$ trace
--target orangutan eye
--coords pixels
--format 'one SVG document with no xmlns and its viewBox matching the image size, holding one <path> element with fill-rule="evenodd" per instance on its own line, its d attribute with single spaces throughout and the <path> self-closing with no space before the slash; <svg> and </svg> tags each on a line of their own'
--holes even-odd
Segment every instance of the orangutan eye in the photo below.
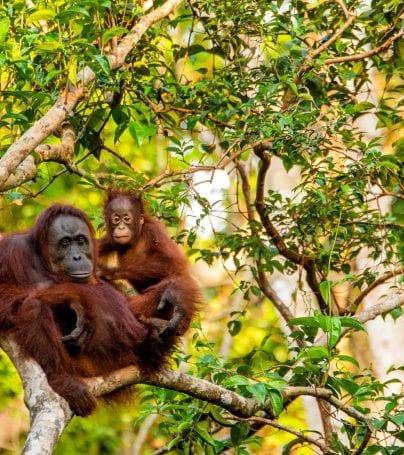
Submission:
<svg viewBox="0 0 404 455">
<path fill-rule="evenodd" d="M 115 215 L 112 219 L 112 223 L 114 224 L 118 224 L 120 221 L 120 217 L 116 216 Z"/>
<path fill-rule="evenodd" d="M 126 224 L 130 224 L 131 222 L 131 217 L 127 216 L 126 215 L 123 219 Z"/>
<path fill-rule="evenodd" d="M 70 245 L 71 242 L 69 238 L 62 238 L 59 243 L 62 247 L 66 247 Z"/>
<path fill-rule="evenodd" d="M 80 245 L 80 246 L 85 244 L 86 242 L 86 238 L 83 236 L 78 236 L 77 241 L 78 245 Z"/>
</svg>

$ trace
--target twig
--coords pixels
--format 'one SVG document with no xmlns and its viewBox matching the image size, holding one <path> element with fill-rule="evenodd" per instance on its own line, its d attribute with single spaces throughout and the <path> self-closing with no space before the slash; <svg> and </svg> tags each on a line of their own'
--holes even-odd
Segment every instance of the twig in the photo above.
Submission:
<svg viewBox="0 0 404 455">
<path fill-rule="evenodd" d="M 286 387 L 282 392 L 283 395 L 288 398 L 296 397 L 304 395 L 307 396 L 311 396 L 323 399 L 327 401 L 340 410 L 359 421 L 368 424 L 369 420 L 366 416 L 358 411 L 354 408 L 350 406 L 333 396 L 331 390 L 323 388 L 317 388 L 301 386 L 294 387 Z"/>
<path fill-rule="evenodd" d="M 343 35 L 344 31 L 352 24 L 354 17 L 352 14 L 350 14 L 344 3 L 340 0 L 334 0 L 340 6 L 344 13 L 347 20 L 340 29 L 336 32 L 323 44 L 321 46 L 310 53 L 309 54 L 307 59 L 306 64 L 311 60 L 312 60 L 319 55 L 332 44 Z"/>
<path fill-rule="evenodd" d="M 123 157 L 118 153 L 109 147 L 104 144 L 103 143 L 102 148 L 114 156 L 126 165 L 132 170 L 134 170 L 130 162 Z"/>
<path fill-rule="evenodd" d="M 375 48 L 368 51 L 362 53 L 345 56 L 337 57 L 324 60 L 324 64 L 329 65 L 336 63 L 341 63 L 353 61 L 362 60 L 371 57 L 380 53 L 388 49 L 393 43 L 404 35 L 404 31 L 400 31 L 388 39 L 381 45 Z"/>
<path fill-rule="evenodd" d="M 271 426 L 278 429 L 289 433 L 294 435 L 303 440 L 318 447 L 325 453 L 329 452 L 327 448 L 323 443 L 318 440 L 311 437 L 302 432 L 293 429 L 279 423 L 273 420 L 261 417 L 240 418 L 229 415 L 226 415 L 225 418 L 229 420 L 234 420 L 248 422 L 255 422 Z"/>
</svg>

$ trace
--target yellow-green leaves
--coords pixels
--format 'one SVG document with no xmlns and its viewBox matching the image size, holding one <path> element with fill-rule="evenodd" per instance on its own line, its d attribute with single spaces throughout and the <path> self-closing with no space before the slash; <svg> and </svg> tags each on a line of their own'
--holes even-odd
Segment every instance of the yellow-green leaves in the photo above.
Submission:
<svg viewBox="0 0 404 455">
<path fill-rule="evenodd" d="M 26 21 L 28 25 L 33 23 L 36 22 L 50 20 L 54 19 L 56 14 L 53 10 L 49 9 L 42 9 L 32 13 L 27 17 Z"/>
</svg>

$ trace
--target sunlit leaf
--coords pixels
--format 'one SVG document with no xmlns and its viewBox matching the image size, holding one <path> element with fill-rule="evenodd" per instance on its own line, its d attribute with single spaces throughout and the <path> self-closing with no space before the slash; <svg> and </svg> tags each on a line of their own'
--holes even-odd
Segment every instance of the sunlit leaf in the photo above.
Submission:
<svg viewBox="0 0 404 455">
<path fill-rule="evenodd" d="M 28 16 L 26 20 L 27 24 L 31 24 L 32 22 L 41 21 L 51 20 L 55 17 L 55 13 L 53 10 L 47 9 L 42 9 L 32 13 Z"/>
<path fill-rule="evenodd" d="M 104 32 L 102 36 L 102 44 L 104 44 L 114 37 L 119 36 L 121 36 L 129 32 L 125 27 L 112 27 Z"/>
</svg>

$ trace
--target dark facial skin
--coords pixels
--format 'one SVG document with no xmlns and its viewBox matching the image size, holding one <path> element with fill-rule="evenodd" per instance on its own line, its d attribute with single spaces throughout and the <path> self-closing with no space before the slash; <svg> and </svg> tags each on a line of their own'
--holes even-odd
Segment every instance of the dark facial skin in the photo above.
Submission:
<svg viewBox="0 0 404 455">
<path fill-rule="evenodd" d="M 60 275 L 64 276 L 71 281 L 82 283 L 87 283 L 93 271 L 93 255 L 90 232 L 84 221 L 74 216 L 66 215 L 60 215 L 54 220 L 49 229 L 48 248 L 52 271 Z"/>
<path fill-rule="evenodd" d="M 134 219 L 130 200 L 124 197 L 120 197 L 113 200 L 110 204 L 111 215 L 110 218 L 111 228 L 113 240 L 117 243 L 121 245 L 125 245 L 130 243 L 133 239 L 134 226 L 133 228 Z"/>
</svg>

